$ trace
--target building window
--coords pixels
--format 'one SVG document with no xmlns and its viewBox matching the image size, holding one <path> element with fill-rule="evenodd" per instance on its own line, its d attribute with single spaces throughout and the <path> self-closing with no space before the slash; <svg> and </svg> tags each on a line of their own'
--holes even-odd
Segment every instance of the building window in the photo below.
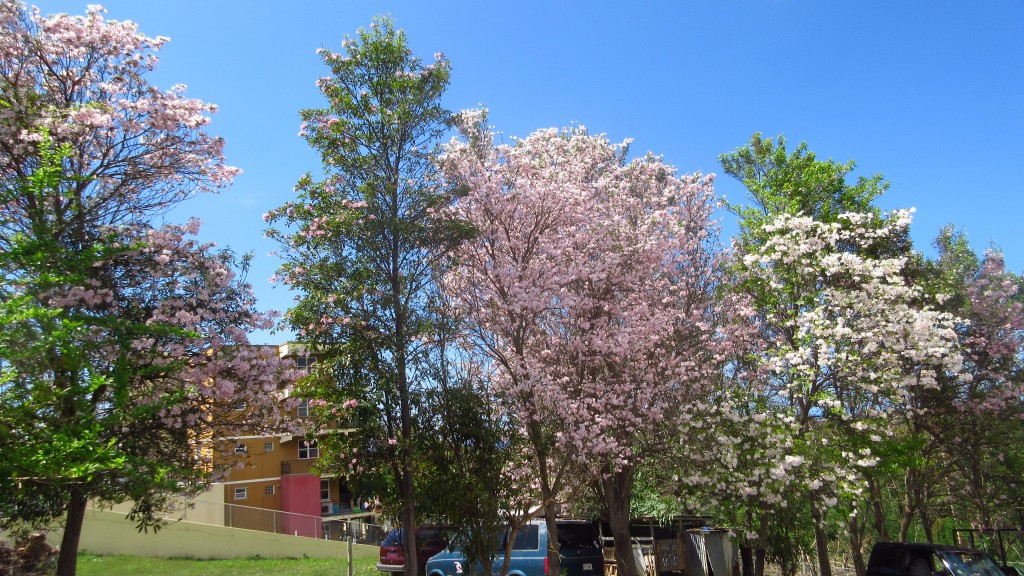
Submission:
<svg viewBox="0 0 1024 576">
<path fill-rule="evenodd" d="M 317 440 L 304 440 L 299 443 L 298 451 L 299 459 L 311 459 L 319 457 L 319 449 Z"/>
<path fill-rule="evenodd" d="M 241 442 L 237 443 L 236 444 L 234 450 L 235 454 L 246 454 L 247 452 L 247 448 L 245 444 Z"/>
<path fill-rule="evenodd" d="M 274 495 L 275 493 L 275 485 L 270 484 L 272 485 L 269 485 L 265 486 L 265 495 Z"/>
<path fill-rule="evenodd" d="M 300 402 L 297 408 L 297 417 L 309 417 L 309 399 L 303 398 Z"/>
<path fill-rule="evenodd" d="M 272 452 L 274 449 L 274 443 L 271 441 L 269 441 L 264 443 L 264 451 L 267 452 Z"/>
<path fill-rule="evenodd" d="M 321 479 L 320 484 L 320 495 L 322 501 L 327 501 L 331 500 L 330 491 L 330 483 L 329 479 Z"/>
<path fill-rule="evenodd" d="M 316 363 L 316 358 L 311 356 L 299 356 L 295 358 L 296 366 L 298 369 L 308 371 L 311 366 Z"/>
<path fill-rule="evenodd" d="M 247 488 L 234 488 L 234 500 L 243 500 L 247 499 Z"/>
</svg>

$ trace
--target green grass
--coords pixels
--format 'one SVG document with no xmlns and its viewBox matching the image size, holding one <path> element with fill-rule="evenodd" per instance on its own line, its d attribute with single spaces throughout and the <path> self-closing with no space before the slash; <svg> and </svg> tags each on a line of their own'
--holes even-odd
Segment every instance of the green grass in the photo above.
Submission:
<svg viewBox="0 0 1024 576">
<path fill-rule="evenodd" d="M 292 576 L 347 576 L 347 562 L 343 559 L 323 559 L 319 558 L 285 559 L 254 558 L 227 560 L 202 560 L 179 558 L 167 559 L 120 555 L 110 556 L 96 556 L 88 554 L 79 554 L 76 574 L 84 576 L 266 576 L 284 574 Z M 354 576 L 377 576 L 375 557 L 354 560 Z"/>
</svg>

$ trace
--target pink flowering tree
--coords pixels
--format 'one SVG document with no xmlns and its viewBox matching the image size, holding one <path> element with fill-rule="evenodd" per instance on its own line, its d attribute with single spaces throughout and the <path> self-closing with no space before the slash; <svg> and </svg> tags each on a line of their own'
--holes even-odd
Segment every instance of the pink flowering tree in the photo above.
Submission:
<svg viewBox="0 0 1024 576">
<path fill-rule="evenodd" d="M 203 132 L 211 106 L 181 97 L 180 90 L 161 92 L 144 80 L 162 40 L 145 37 L 130 23 L 106 22 L 97 7 L 81 18 L 64 15 L 46 18 L 13 2 L 0 2 L 0 295 L 0 404 L 4 461 L 0 466 L 0 514 L 7 523 L 22 521 L 34 526 L 65 515 L 65 530 L 56 572 L 73 575 L 87 500 L 134 503 L 130 515 L 143 527 L 157 525 L 173 494 L 194 494 L 224 471 L 213 468 L 215 439 L 267 430 L 283 423 L 276 393 L 292 376 L 273 351 L 247 345 L 246 332 L 271 326 L 271 317 L 256 311 L 254 297 L 237 270 L 239 261 L 233 254 L 193 240 L 200 223 L 153 227 L 154 217 L 195 192 L 221 189 L 238 170 L 223 165 L 221 141 Z"/>
<path fill-rule="evenodd" d="M 597 485 L 613 531 L 620 573 L 636 575 L 628 532 L 631 491 L 638 468 L 670 448 L 669 434 L 683 406 L 701 394 L 717 374 L 721 343 L 716 339 L 714 290 L 719 280 L 721 257 L 710 215 L 715 205 L 711 177 L 679 174 L 653 155 L 627 162 L 627 148 L 580 129 L 541 130 L 512 145 L 495 145 L 481 112 L 464 112 L 460 117 L 463 139 L 449 143 L 440 162 L 447 177 L 465 187 L 466 193 L 451 210 L 474 226 L 478 235 L 459 248 L 458 265 L 446 278 L 446 289 L 470 318 L 472 341 L 498 366 L 494 393 L 516 413 L 533 450 L 533 464 L 545 505 L 554 506 L 580 479 Z M 548 555 L 557 572 L 557 552 Z M 557 533 L 552 514 L 548 529 Z"/>
<path fill-rule="evenodd" d="M 1020 449 L 1024 426 L 1023 422 L 1024 374 L 1024 279 L 1007 270 L 1001 252 L 990 250 L 979 256 L 968 245 L 966 236 L 948 227 L 941 231 L 936 241 L 939 252 L 937 259 L 924 264 L 924 282 L 935 297 L 936 305 L 958 316 L 957 333 L 963 352 L 965 372 L 971 377 L 960 379 L 942 379 L 938 388 L 928 391 L 921 399 L 922 416 L 917 422 L 931 440 L 930 446 L 941 455 L 945 483 L 929 493 L 941 494 L 948 490 L 958 524 L 982 528 L 994 528 L 1016 524 L 1015 511 L 1021 508 L 1020 493 L 1024 456 Z M 929 513 L 929 502 L 914 502 L 910 512 Z"/>
<path fill-rule="evenodd" d="M 269 236 L 281 242 L 284 263 L 276 278 L 299 293 L 285 320 L 319 359 L 303 393 L 321 402 L 328 414 L 352 400 L 358 425 L 352 433 L 324 433 L 321 470 L 352 474 L 352 482 L 367 485 L 396 511 L 406 528 L 417 525 L 418 419 L 426 390 L 433 385 L 436 334 L 436 273 L 446 265 L 451 247 L 461 238 L 461 228 L 437 210 L 450 201 L 452 191 L 440 186 L 430 156 L 447 127 L 448 113 L 439 103 L 449 80 L 450 64 L 441 52 L 426 62 L 412 54 L 406 36 L 390 18 L 379 17 L 351 38 L 344 38 L 341 52 L 322 49 L 318 52 L 331 74 L 316 81 L 327 102 L 324 108 L 302 110 L 301 134 L 321 156 L 323 178 L 307 174 L 296 184 L 296 199 L 266 214 Z M 415 531 L 406 530 L 406 558 L 416 558 Z M 413 576 L 418 568 L 415 562 L 406 562 L 406 573 Z"/>
</svg>

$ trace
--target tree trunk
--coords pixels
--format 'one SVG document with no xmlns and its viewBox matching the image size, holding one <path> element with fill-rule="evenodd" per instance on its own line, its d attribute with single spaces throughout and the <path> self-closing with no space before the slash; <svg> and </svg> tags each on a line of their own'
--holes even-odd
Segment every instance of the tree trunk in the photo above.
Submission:
<svg viewBox="0 0 1024 576">
<path fill-rule="evenodd" d="M 932 523 L 930 518 L 926 510 L 922 507 L 919 512 L 920 517 L 927 542 L 930 544 L 934 544 L 934 539 L 932 531 Z"/>
<path fill-rule="evenodd" d="M 810 502 L 813 523 L 816 551 L 819 568 L 819 576 L 832 576 L 830 561 L 828 553 L 828 544 L 827 535 L 824 526 L 824 515 L 819 503 L 813 495 Z"/>
<path fill-rule="evenodd" d="M 520 527 L 514 525 L 508 533 L 508 538 L 502 551 L 503 557 L 501 568 L 499 576 L 507 576 L 512 557 L 512 548 L 517 537 Z"/>
<path fill-rule="evenodd" d="M 72 488 L 67 511 L 66 521 L 57 563 L 56 576 L 75 576 L 77 568 L 77 557 L 79 545 L 87 504 L 87 499 L 84 493 L 79 488 Z"/>
<path fill-rule="evenodd" d="M 481 569 L 481 576 L 488 576 L 494 574 L 493 566 L 494 562 L 493 558 L 489 559 L 480 559 Z M 474 574 L 476 569 L 475 562 L 474 565 L 470 566 L 470 575 Z"/>
<path fill-rule="evenodd" d="M 404 533 L 405 576 L 418 576 L 418 561 L 416 535 L 417 526 L 414 499 L 414 469 L 412 445 L 412 420 L 407 381 L 405 375 L 404 354 L 399 354 L 398 363 L 399 370 L 398 374 L 401 402 L 401 418 L 403 445 L 401 468 L 400 490 L 402 501 Z"/>
<path fill-rule="evenodd" d="M 757 547 L 755 551 L 755 555 L 754 576 L 764 576 L 764 571 L 766 560 L 766 547 L 768 539 L 769 521 L 767 512 L 762 512 L 760 522 L 758 541 Z"/>
<path fill-rule="evenodd" d="M 549 544 L 547 553 L 549 574 L 556 576 L 561 576 L 561 566 L 557 543 L 556 500 L 557 490 L 552 486 L 548 468 L 546 443 L 544 441 L 540 423 L 531 419 L 527 426 L 528 432 L 538 465 L 539 480 L 545 515 L 545 521 L 548 532 Z"/>
<path fill-rule="evenodd" d="M 634 556 L 632 542 L 630 535 L 630 512 L 631 490 L 633 479 L 633 466 L 624 466 L 621 470 L 613 471 L 606 467 L 602 472 L 602 483 L 604 487 L 605 503 L 609 518 L 609 525 L 613 535 L 615 556 L 619 576 L 643 576 Z"/>
<path fill-rule="evenodd" d="M 906 471 L 905 476 L 905 491 L 901 509 L 899 540 L 901 542 L 906 542 L 907 540 L 915 509 L 915 502 L 914 495 L 916 488 L 916 474 L 915 470 L 911 468 Z"/>
<path fill-rule="evenodd" d="M 864 562 L 863 553 L 864 536 L 865 526 L 859 522 L 857 516 L 851 516 L 849 519 L 849 544 L 851 557 L 857 576 L 866 576 L 866 566 Z"/>
<path fill-rule="evenodd" d="M 913 504 L 910 500 L 910 491 L 908 488 L 903 498 L 903 505 L 900 511 L 899 526 L 899 542 L 906 542 L 907 535 L 910 533 L 910 524 L 913 520 Z"/>
<path fill-rule="evenodd" d="M 407 311 L 403 305 L 403 292 L 401 280 L 401 268 L 399 264 L 400 252 L 398 246 L 392 246 L 390 278 L 394 310 L 394 345 L 396 386 L 399 397 L 402 440 L 403 449 L 401 456 L 401 491 L 403 512 L 404 534 L 405 576 L 418 576 L 418 560 L 416 534 L 417 527 L 414 500 L 414 480 L 413 427 L 411 401 L 407 368 L 406 329 Z M 392 193 L 392 200 L 397 207 L 397 186 Z"/>
<path fill-rule="evenodd" d="M 417 526 L 414 499 L 414 481 L 413 468 L 411 411 L 409 406 L 407 384 L 401 372 L 399 376 L 402 400 L 402 415 L 403 449 L 401 467 L 400 489 L 402 501 L 404 533 L 404 549 L 405 561 L 404 572 L 405 576 L 418 576 L 418 561 L 416 535 Z M 404 363 L 400 361 L 402 368 L 404 373 Z"/>
<path fill-rule="evenodd" d="M 557 522 L 555 510 L 546 507 L 545 514 L 545 521 L 548 533 L 548 546 L 547 553 L 549 570 L 549 574 L 553 576 L 562 574 L 557 534 Z"/>
<path fill-rule="evenodd" d="M 416 520 L 415 507 L 411 500 L 413 485 L 413 478 L 411 470 L 403 462 L 402 480 L 403 490 L 408 496 L 403 506 L 404 518 L 404 552 L 405 558 L 404 575 L 409 576 L 418 576 L 418 561 L 416 537 Z"/>
<path fill-rule="evenodd" d="M 754 576 L 753 569 L 753 552 L 749 540 L 744 540 L 744 543 L 740 545 L 741 575 L 744 576 Z"/>
<path fill-rule="evenodd" d="M 874 517 L 876 532 L 878 537 L 878 541 L 885 542 L 889 541 L 890 537 L 888 533 L 882 498 L 881 488 L 874 478 L 868 477 L 868 483 L 870 498 L 870 502 Z"/>
</svg>

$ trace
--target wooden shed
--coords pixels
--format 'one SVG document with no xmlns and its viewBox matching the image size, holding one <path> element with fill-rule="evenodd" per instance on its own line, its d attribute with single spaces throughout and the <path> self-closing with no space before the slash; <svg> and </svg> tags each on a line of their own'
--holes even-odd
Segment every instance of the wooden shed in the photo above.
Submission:
<svg viewBox="0 0 1024 576">
<path fill-rule="evenodd" d="M 699 553 L 692 542 L 692 535 L 695 531 L 703 531 L 711 519 L 705 516 L 684 516 L 680 515 L 665 520 L 648 517 L 635 519 L 631 522 L 630 533 L 633 543 L 634 554 L 643 571 L 649 576 L 712 576 L 707 571 L 694 573 L 695 568 L 700 565 L 701 561 L 689 569 L 689 557 Z M 605 555 L 605 576 L 618 576 L 612 535 L 608 523 L 600 523 L 599 531 Z M 732 576 L 715 572 L 713 576 Z M 707 545 L 701 549 L 708 551 Z M 711 548 L 715 549 L 714 543 Z"/>
</svg>

